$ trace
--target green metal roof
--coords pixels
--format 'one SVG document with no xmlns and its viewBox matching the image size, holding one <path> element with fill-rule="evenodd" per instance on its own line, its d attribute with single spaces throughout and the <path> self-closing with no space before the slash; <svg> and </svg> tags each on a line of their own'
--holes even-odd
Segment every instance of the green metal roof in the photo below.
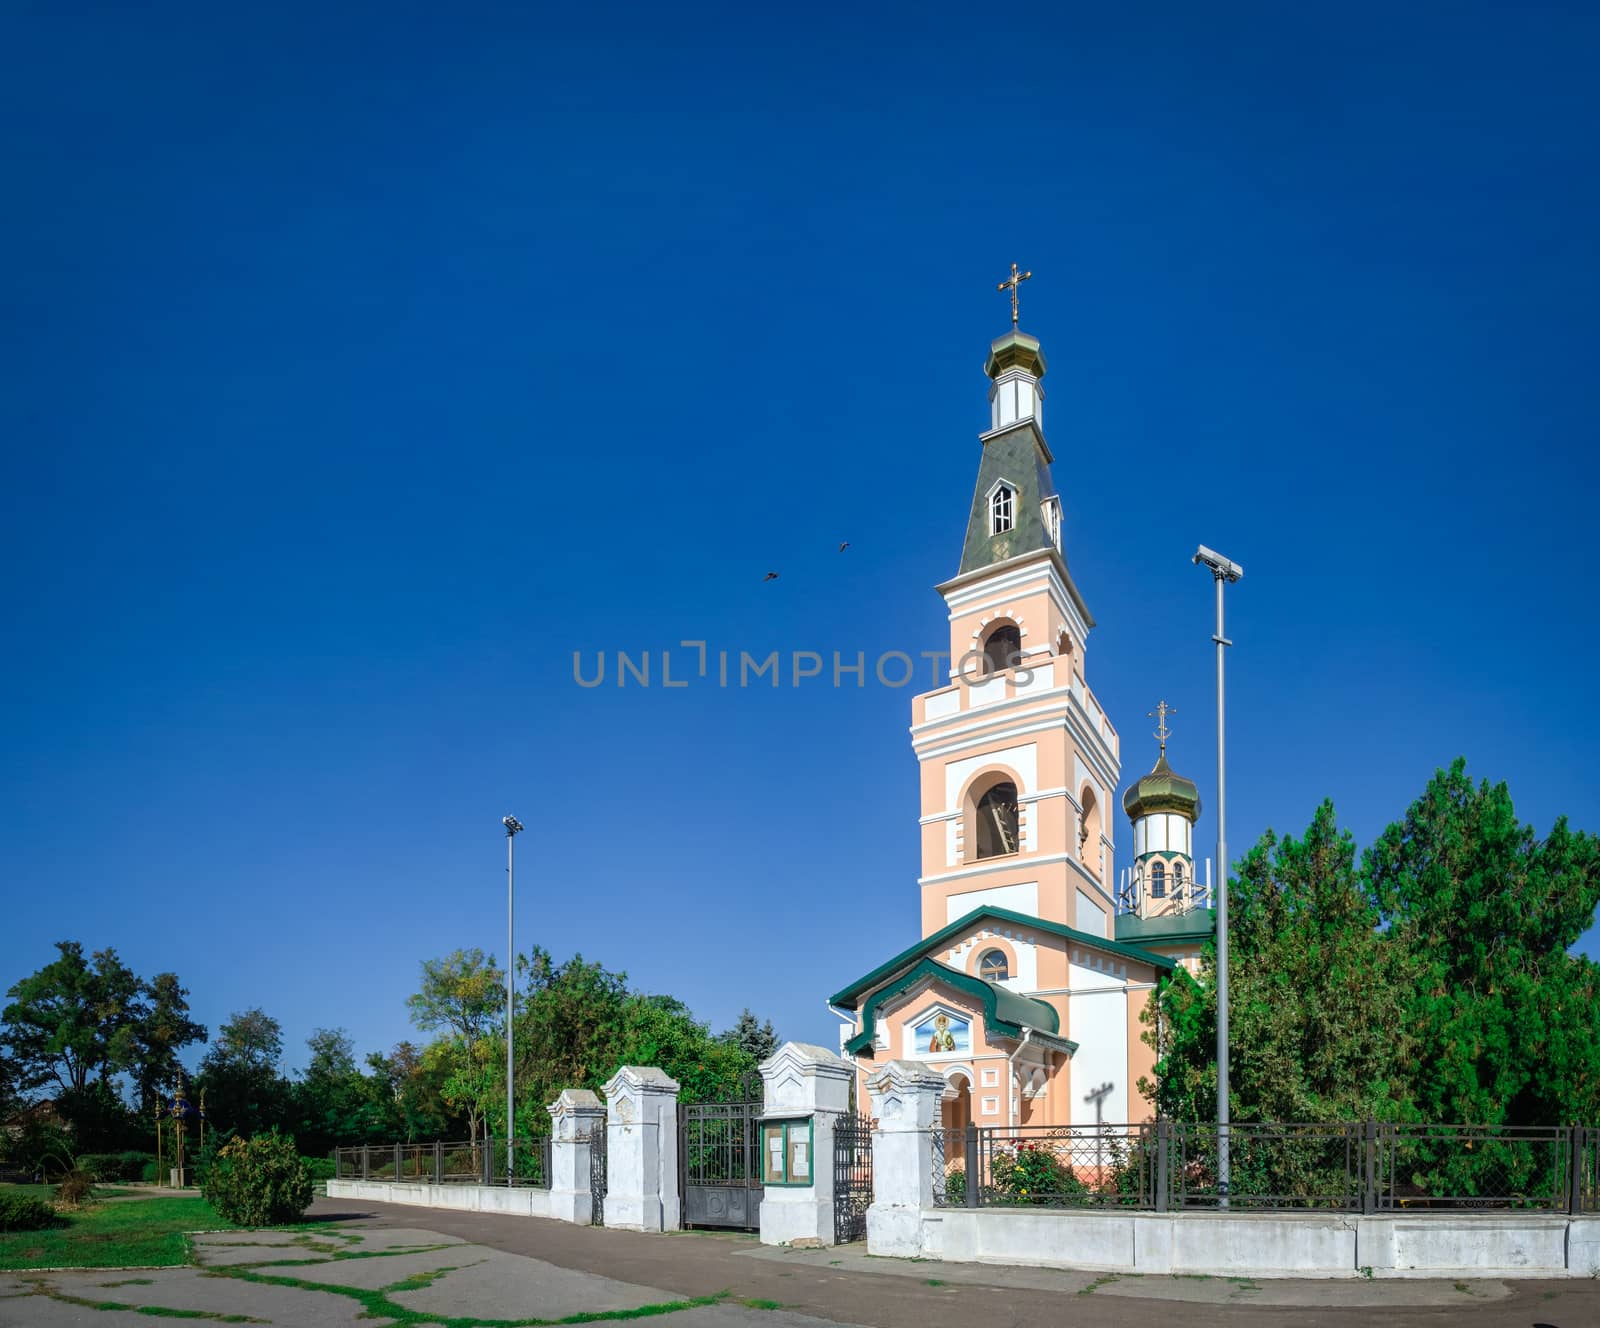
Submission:
<svg viewBox="0 0 1600 1328">
<path fill-rule="evenodd" d="M 1022 555 L 1056 548 L 1044 520 L 1040 504 L 1056 493 L 1040 435 L 1032 423 L 1025 421 L 984 442 L 958 576 Z M 1015 490 L 1012 529 L 999 534 L 990 534 L 989 493 L 1003 479 Z"/>
<path fill-rule="evenodd" d="M 1152 918 L 1141 918 L 1134 914 L 1123 914 L 1116 917 L 1115 928 L 1117 940 L 1139 945 L 1176 944 L 1209 940 L 1213 937 L 1215 929 L 1215 915 L 1212 909 L 1201 909 L 1182 914 L 1168 914 Z"/>
<path fill-rule="evenodd" d="M 1109 940 L 1059 924 L 995 906 L 980 906 L 900 953 L 831 997 L 829 1002 L 844 1009 L 854 1010 L 865 993 L 932 951 L 941 948 L 985 918 L 992 918 L 1054 935 L 1168 971 L 1175 967 L 1175 960 L 1116 940 Z"/>
<path fill-rule="evenodd" d="M 1004 987 L 973 976 L 929 958 L 924 958 L 895 981 L 878 989 L 867 1000 L 862 1010 L 862 1030 L 845 1044 L 845 1049 L 851 1056 L 875 1047 L 878 1012 L 884 1003 L 926 981 L 941 982 L 981 1001 L 986 1030 L 999 1036 L 1020 1039 L 1027 1028 L 1041 1032 L 1068 1048 L 1068 1055 L 1076 1051 L 1078 1044 L 1059 1037 L 1059 1013 L 1046 1002 L 1023 996 Z"/>
</svg>

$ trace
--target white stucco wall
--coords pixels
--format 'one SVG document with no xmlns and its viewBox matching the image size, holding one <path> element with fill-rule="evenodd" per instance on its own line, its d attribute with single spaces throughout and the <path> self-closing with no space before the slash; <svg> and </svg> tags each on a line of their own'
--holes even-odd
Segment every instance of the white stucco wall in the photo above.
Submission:
<svg viewBox="0 0 1600 1328">
<path fill-rule="evenodd" d="M 1038 916 L 1038 882 L 1031 882 L 994 887 L 955 894 L 947 897 L 947 924 L 953 922 L 980 906 L 987 905 L 1004 908 L 1032 916 Z"/>
<path fill-rule="evenodd" d="M 327 1184 L 328 1197 L 477 1212 L 490 1212 L 516 1216 L 550 1217 L 550 1191 L 538 1188 L 450 1184 L 397 1183 L 376 1181 L 330 1180 Z"/>
<path fill-rule="evenodd" d="M 1091 935 L 1108 937 L 1106 912 L 1081 889 L 1076 891 L 1076 928 Z"/>
<path fill-rule="evenodd" d="M 945 806 L 947 811 L 958 811 L 960 792 L 969 779 L 980 770 L 998 766 L 1007 767 L 1016 773 L 1021 781 L 1020 793 L 1035 793 L 1039 787 L 1037 775 L 1037 743 L 1028 743 L 994 752 L 949 762 L 945 766 Z"/>
<path fill-rule="evenodd" d="M 1084 1094 L 1109 1082 L 1113 1090 L 1104 1098 L 1100 1108 L 1101 1121 L 1119 1124 L 1128 1122 L 1128 1095 L 1127 1000 L 1125 981 L 1076 963 L 1069 964 L 1069 1025 L 1067 1035 L 1079 1045 L 1070 1062 L 1071 1121 L 1075 1126 L 1096 1124 L 1096 1104 L 1084 1100 Z"/>
<path fill-rule="evenodd" d="M 1585 1261 L 1600 1235 L 1600 1220 L 1540 1215 L 1441 1213 L 1409 1219 L 1338 1214 L 1107 1213 L 991 1208 L 924 1208 L 919 1240 L 903 1234 L 892 1252 L 903 1257 L 1162 1275 L 1340 1278 L 1372 1277 L 1591 1277 L 1594 1265 Z M 869 1253 L 880 1253 L 869 1240 Z"/>
</svg>

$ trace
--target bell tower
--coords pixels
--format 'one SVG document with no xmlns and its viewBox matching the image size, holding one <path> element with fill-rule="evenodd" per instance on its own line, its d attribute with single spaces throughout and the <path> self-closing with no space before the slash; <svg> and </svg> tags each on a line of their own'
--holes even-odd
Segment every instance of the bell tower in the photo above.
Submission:
<svg viewBox="0 0 1600 1328">
<path fill-rule="evenodd" d="M 922 916 L 925 937 L 981 905 L 991 905 L 1109 939 L 1114 921 L 1112 798 L 1120 777 L 1119 738 L 1085 681 L 1085 650 L 1094 621 L 1067 567 L 1062 505 L 1050 472 L 1054 458 L 1042 429 L 1044 359 L 1039 341 L 1016 326 L 1016 286 L 1029 276 L 1012 269 L 1013 328 L 992 342 L 984 367 L 989 386 L 989 428 L 981 434 L 978 473 L 956 574 L 937 588 L 946 604 L 950 635 L 948 683 L 914 699 L 912 741 L 921 766 Z"/>
</svg>

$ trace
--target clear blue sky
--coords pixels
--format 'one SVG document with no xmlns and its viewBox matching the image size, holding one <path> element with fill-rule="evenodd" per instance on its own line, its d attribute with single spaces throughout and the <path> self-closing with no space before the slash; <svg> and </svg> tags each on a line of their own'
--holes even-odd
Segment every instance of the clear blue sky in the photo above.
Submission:
<svg viewBox="0 0 1600 1328">
<path fill-rule="evenodd" d="M 346 1026 L 364 1053 L 402 1038 L 419 960 L 464 945 L 504 952 L 503 813 L 520 814 L 520 938 L 601 960 L 724 1027 L 748 1004 L 790 1036 L 833 1041 L 823 998 L 917 936 L 917 801 L 907 689 L 577 689 L 570 651 L 664 649 L 687 637 L 738 650 L 917 651 L 945 643 L 936 583 L 954 571 L 987 415 L 982 357 L 1008 316 L 994 285 L 1014 259 L 1035 270 L 1022 309 L 1050 359 L 1048 420 L 1072 570 L 1098 621 L 1089 679 L 1124 736 L 1127 779 L 1154 760 L 1145 712 L 1163 695 L 1178 707 L 1172 756 L 1214 806 L 1210 585 L 1187 559 L 1203 539 L 1248 569 L 1230 602 L 1230 842 L 1241 852 L 1266 826 L 1299 831 L 1325 795 L 1364 844 L 1459 753 L 1475 775 L 1508 781 L 1524 819 L 1600 829 L 1593 768 L 1594 567 L 1600 17 L 1492 6 L 785 9 L 386 6 L 14 8 L 5 27 L 0 409 L 3 582 L 0 985 L 45 963 L 57 938 L 117 948 L 140 973 L 177 969 L 208 1024 L 256 1003 L 284 1021 L 294 1067 L 314 1025 Z"/>
</svg>

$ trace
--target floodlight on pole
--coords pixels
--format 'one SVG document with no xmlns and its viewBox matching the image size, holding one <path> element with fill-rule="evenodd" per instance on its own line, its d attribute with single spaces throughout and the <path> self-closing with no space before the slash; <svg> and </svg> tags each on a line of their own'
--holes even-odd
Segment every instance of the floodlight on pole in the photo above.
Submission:
<svg viewBox="0 0 1600 1328">
<path fill-rule="evenodd" d="M 1218 1193 L 1219 1207 L 1228 1208 L 1231 1175 L 1229 1129 L 1230 1123 L 1228 955 L 1228 880 L 1229 864 L 1226 845 L 1226 793 L 1224 671 L 1225 649 L 1233 644 L 1224 635 L 1224 585 L 1238 582 L 1244 573 L 1242 567 L 1202 544 L 1191 561 L 1210 570 L 1215 582 L 1216 628 L 1212 639 L 1216 647 L 1217 771 L 1217 854 L 1219 887 L 1215 893 L 1216 919 Z"/>
<path fill-rule="evenodd" d="M 507 840 L 508 914 L 508 930 L 506 980 L 506 999 L 507 1021 L 506 1037 L 507 1101 L 506 1153 L 507 1184 L 509 1188 L 513 1182 L 514 1096 L 513 1026 L 514 1008 L 514 837 L 525 828 L 515 816 L 508 815 L 502 818 Z"/>
</svg>

